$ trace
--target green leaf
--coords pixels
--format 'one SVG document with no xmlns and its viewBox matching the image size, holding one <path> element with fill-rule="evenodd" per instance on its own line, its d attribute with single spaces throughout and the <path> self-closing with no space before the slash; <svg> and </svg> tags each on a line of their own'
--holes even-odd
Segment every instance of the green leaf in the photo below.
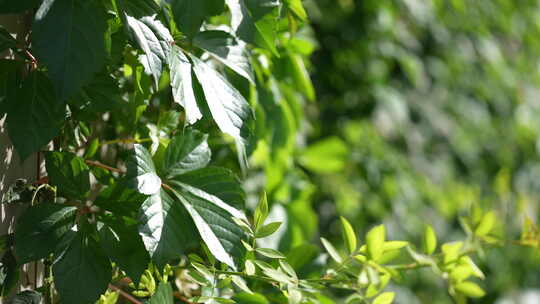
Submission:
<svg viewBox="0 0 540 304">
<path fill-rule="evenodd" d="M 151 16 L 155 14 L 159 9 L 159 4 L 154 0 L 116 0 L 116 3 L 120 11 L 130 16 L 137 18 L 141 18 L 145 16 Z"/>
<path fill-rule="evenodd" d="M 299 55 L 290 51 L 288 55 L 289 63 L 290 73 L 293 77 L 295 83 L 301 92 L 305 95 L 307 99 L 311 101 L 315 100 L 315 90 L 311 81 L 310 76 L 305 66 L 303 58 Z"/>
<path fill-rule="evenodd" d="M 382 293 L 373 300 L 372 304 L 390 304 L 393 302 L 395 295 L 395 293 L 393 292 L 385 292 L 383 293 Z"/>
<path fill-rule="evenodd" d="M 139 144 L 135 144 L 134 147 L 133 152 L 128 159 L 126 164 L 127 168 L 126 178 L 128 181 L 129 186 L 143 194 L 150 195 L 157 193 L 161 187 L 161 179 L 156 173 L 152 157 L 146 148 Z"/>
<path fill-rule="evenodd" d="M 70 106 L 74 105 L 78 108 L 79 114 L 86 119 L 86 117 L 92 117 L 88 120 L 96 119 L 89 115 L 96 114 L 100 114 L 104 112 L 115 110 L 119 110 L 122 105 L 122 98 L 119 86 L 118 81 L 109 74 L 103 71 L 96 75 L 89 84 L 83 87 L 79 94 L 74 97 L 70 102 Z"/>
<path fill-rule="evenodd" d="M 485 294 L 484 290 L 481 288 L 475 283 L 467 281 L 458 284 L 454 286 L 455 290 L 469 297 L 476 298 L 483 297 Z"/>
<path fill-rule="evenodd" d="M 65 105 L 56 99 L 52 85 L 48 78 L 42 72 L 34 71 L 24 81 L 21 89 L 16 92 L 16 96 L 12 96 L 8 101 L 7 108 L 7 128 L 11 139 L 21 159 L 24 160 L 31 154 L 38 151 L 55 137 L 59 134 L 65 118 Z"/>
<path fill-rule="evenodd" d="M 18 1 L 8 0 L 0 0 L 0 14 L 9 14 L 20 13 L 27 10 L 34 8 L 35 8 L 39 5 L 42 0 L 22 0 Z"/>
<path fill-rule="evenodd" d="M 206 63 L 194 56 L 191 56 L 193 63 L 193 68 L 198 80 L 202 87 L 207 104 L 213 118 L 221 131 L 232 136 L 237 141 L 238 154 L 242 164 L 246 164 L 246 146 L 251 135 L 250 124 L 254 117 L 251 109 L 245 98 L 220 74 Z"/>
<path fill-rule="evenodd" d="M 130 277 L 133 282 L 137 285 L 150 260 L 148 253 L 138 232 L 136 223 L 128 223 L 119 218 L 111 218 L 106 220 L 104 224 L 99 231 L 101 245 L 111 260 L 117 264 Z"/>
<path fill-rule="evenodd" d="M 151 257 L 158 265 L 162 266 L 170 260 L 177 258 L 186 253 L 188 249 L 195 248 L 199 242 L 199 238 L 196 232 L 193 228 L 194 224 L 183 206 L 163 190 L 147 198 L 141 207 L 139 218 L 139 232 L 142 238 L 144 244 Z"/>
<path fill-rule="evenodd" d="M 70 304 L 93 303 L 106 291 L 112 276 L 112 272 L 111 265 L 108 259 L 101 251 L 99 246 L 92 236 L 85 235 L 83 232 L 78 232 L 72 240 L 67 248 L 58 258 L 53 265 L 53 274 L 55 287 L 60 295 L 61 303 Z"/>
<path fill-rule="evenodd" d="M 166 149 L 164 161 L 164 176 L 171 178 L 182 174 L 191 171 L 205 167 L 210 162 L 211 154 L 207 141 L 208 135 L 202 133 L 193 129 L 189 128 L 184 130 L 183 134 L 180 134 L 174 137 Z"/>
<path fill-rule="evenodd" d="M 170 284 L 165 282 L 160 282 L 156 291 L 153 296 L 149 299 L 148 304 L 172 304 L 174 303 L 173 298 L 173 292 L 172 288 Z"/>
<path fill-rule="evenodd" d="M 218 167 L 206 167 L 204 168 L 188 172 L 174 178 L 176 182 L 181 182 L 185 184 L 192 184 L 203 191 L 215 196 L 235 208 L 241 210 L 245 209 L 245 194 L 239 181 L 235 174 L 229 169 Z"/>
<path fill-rule="evenodd" d="M 303 0 L 284 0 L 284 2 L 287 8 L 293 12 L 298 18 L 304 21 L 307 19 L 307 14 L 303 6 L 302 1 Z"/>
<path fill-rule="evenodd" d="M 378 225 L 371 229 L 366 235 L 366 242 L 367 250 L 369 257 L 373 260 L 377 260 L 383 254 L 385 239 L 385 229 L 384 225 Z"/>
<path fill-rule="evenodd" d="M 268 215 L 268 205 L 266 193 L 263 193 L 258 204 L 254 213 L 254 223 L 255 229 L 257 229 L 263 225 Z"/>
<path fill-rule="evenodd" d="M 463 246 L 463 242 L 459 241 L 455 241 L 457 242 L 452 242 L 446 243 L 441 246 L 441 250 L 444 256 L 444 263 L 446 264 L 455 261 L 459 256 L 460 251 Z"/>
<path fill-rule="evenodd" d="M 423 249 L 426 254 L 430 255 L 434 253 L 436 249 L 437 245 L 437 237 L 435 232 L 431 225 L 427 225 L 424 232 L 423 239 Z"/>
<path fill-rule="evenodd" d="M 147 74 L 153 75 L 155 86 L 158 87 L 158 83 L 162 72 L 163 64 L 168 63 L 169 61 L 168 57 L 171 51 L 171 45 L 174 40 L 166 27 L 158 20 L 156 20 L 154 16 L 150 17 L 144 17 L 137 19 L 129 15 L 126 16 L 127 24 L 139 47 L 145 54 L 138 57 L 144 67 Z"/>
<path fill-rule="evenodd" d="M 232 282 L 244 292 L 253 293 L 249 288 L 246 283 L 244 279 L 241 277 L 236 275 L 232 275 L 231 278 L 232 278 Z"/>
<path fill-rule="evenodd" d="M 245 272 L 246 274 L 251 276 L 255 274 L 256 273 L 256 269 L 254 263 L 253 264 L 252 260 L 246 260 L 245 263 Z"/>
<path fill-rule="evenodd" d="M 8 109 L 9 102 L 17 101 L 17 94 L 21 91 L 19 91 L 21 84 L 21 79 L 22 77 L 21 72 L 23 69 L 23 64 L 19 61 L 4 59 L 0 59 L 0 115 L 4 115 L 4 114 Z"/>
<path fill-rule="evenodd" d="M 186 119 L 189 124 L 193 124 L 198 120 L 202 118 L 202 114 L 197 103 L 193 88 L 192 70 L 192 66 L 189 60 L 178 46 L 172 46 L 169 61 L 169 67 L 171 74 L 171 83 L 174 101 L 179 104 L 185 109 Z"/>
<path fill-rule="evenodd" d="M 193 39 L 194 45 L 206 51 L 234 71 L 248 80 L 253 84 L 255 84 L 253 73 L 249 59 L 249 54 L 244 44 L 239 42 L 233 36 L 226 32 L 214 30 L 199 32 Z"/>
<path fill-rule="evenodd" d="M 357 241 L 356 236 L 354 230 L 352 226 L 347 220 L 347 219 L 342 216 L 340 218 L 342 226 L 342 231 L 343 237 L 350 253 L 353 253 L 356 249 L 357 245 Z"/>
<path fill-rule="evenodd" d="M 276 259 L 284 259 L 285 257 L 282 253 L 276 250 L 268 248 L 256 248 L 255 251 L 260 254 L 266 257 Z"/>
<path fill-rule="evenodd" d="M 119 216 L 123 216 L 136 217 L 142 202 L 146 200 L 147 196 L 142 194 L 135 190 L 128 188 L 122 180 L 119 180 L 101 191 L 93 203 L 104 211 L 108 211 Z"/>
<path fill-rule="evenodd" d="M 320 174 L 341 172 L 346 167 L 349 150 L 345 143 L 339 137 L 330 137 L 321 140 L 310 145 L 301 155 L 299 159 L 300 163 L 308 169 Z"/>
<path fill-rule="evenodd" d="M 258 238 L 263 238 L 268 236 L 271 235 L 278 230 L 282 223 L 283 222 L 272 222 L 270 223 L 265 225 L 256 230 L 255 237 Z"/>
<path fill-rule="evenodd" d="M 340 263 L 342 262 L 342 258 L 338 252 L 335 248 L 329 241 L 324 238 L 320 237 L 321 241 L 324 247 L 332 259 L 338 263 Z"/>
<path fill-rule="evenodd" d="M 32 27 L 32 47 L 37 59 L 48 67 L 48 71 L 55 87 L 59 100 L 65 101 L 91 80 L 95 74 L 101 70 L 105 62 L 106 54 L 104 38 L 107 27 L 107 20 L 104 8 L 96 1 L 60 0 L 55 0 L 51 6 L 49 1 L 45 1 L 36 14 L 35 21 Z"/>
<path fill-rule="evenodd" d="M 33 290 L 26 290 L 19 293 L 13 297 L 10 303 L 13 304 L 40 304 L 42 299 L 42 295 L 38 292 Z"/>
<path fill-rule="evenodd" d="M 487 212 L 489 213 L 484 214 L 482 218 L 477 226 L 475 230 L 475 234 L 478 236 L 484 236 L 490 233 L 493 228 L 494 227 L 497 220 L 497 219 L 496 215 L 494 211 Z"/>
<path fill-rule="evenodd" d="M 16 46 L 17 42 L 13 37 L 7 30 L 0 26 L 0 52 L 2 52 L 8 49 L 17 47 Z"/>
<path fill-rule="evenodd" d="M 46 168 L 47 172 L 51 184 L 58 187 L 59 193 L 64 195 L 69 198 L 76 198 L 80 199 L 85 198 L 90 189 L 90 181 L 89 168 L 86 164 L 83 159 L 70 152 L 54 152 L 45 152 Z"/>
<path fill-rule="evenodd" d="M 247 42 L 268 50 L 277 56 L 279 55 L 277 50 L 275 41 L 277 36 L 277 24 L 280 8 L 280 2 L 277 0 L 225 0 L 231 12 L 231 25 L 237 36 L 241 39 Z"/>
<path fill-rule="evenodd" d="M 189 37 L 192 37 L 199 32 L 201 26 L 205 18 L 211 16 L 219 14 L 224 10 L 224 0 L 200 0 L 196 1 L 190 0 L 167 0 L 170 4 L 173 12 L 174 20 L 182 33 Z"/>
<path fill-rule="evenodd" d="M 21 272 L 20 266 L 18 265 L 16 260 L 11 250 L 9 250 L 4 253 L 0 262 L 0 287 L 1 291 L 0 295 L 2 298 L 8 296 L 15 287 L 18 286 Z"/>
<path fill-rule="evenodd" d="M 271 303 L 261 294 L 257 293 L 252 294 L 244 292 L 240 292 L 242 293 L 238 293 L 233 296 L 233 300 L 240 304 L 267 304 Z"/>
<path fill-rule="evenodd" d="M 63 205 L 52 203 L 41 203 L 27 209 L 21 216 L 17 223 L 15 237 L 14 241 L 15 251 L 18 261 L 22 264 L 45 258 L 50 254 L 54 252 L 56 247 L 66 232 L 70 230 L 75 225 L 76 207 Z"/>
<path fill-rule="evenodd" d="M 247 239 L 247 237 L 243 230 L 233 221 L 232 217 L 241 218 L 246 218 L 241 212 L 221 200 L 217 197 L 197 188 L 196 185 L 190 185 L 177 182 L 173 182 L 174 193 L 187 210 L 194 222 L 201 237 L 212 254 L 220 261 L 236 269 L 236 260 L 243 256 L 243 247 L 241 241 Z"/>
</svg>

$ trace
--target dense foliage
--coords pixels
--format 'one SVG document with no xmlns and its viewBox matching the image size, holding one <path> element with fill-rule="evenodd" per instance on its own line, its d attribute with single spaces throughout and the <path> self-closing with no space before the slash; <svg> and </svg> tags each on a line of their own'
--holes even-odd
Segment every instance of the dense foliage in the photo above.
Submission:
<svg viewBox="0 0 540 304">
<path fill-rule="evenodd" d="M 537 128 L 532 113 L 537 74 L 534 53 L 535 3 L 455 1 L 306 1 L 311 26 L 302 0 L 43 0 L 0 1 L 0 13 L 18 13 L 30 20 L 27 33 L 15 39 L 0 27 L 0 51 L 10 50 L 11 58 L 0 60 L 0 111 L 5 114 L 8 133 L 21 160 L 37 153 L 45 159 L 46 175 L 15 183 L 3 203 L 26 206 L 13 234 L 2 236 L 1 295 L 8 297 L 19 279 L 21 265 L 42 260 L 46 268 L 44 284 L 14 296 L 13 303 L 215 303 L 465 303 L 475 301 L 490 303 L 514 284 L 537 284 L 526 269 L 538 265 L 540 240 L 534 217 L 523 218 L 522 211 L 533 207 Z M 519 259 L 523 270 L 498 272 Z M 505 226 L 498 219 L 519 217 L 524 219 Z"/>
</svg>

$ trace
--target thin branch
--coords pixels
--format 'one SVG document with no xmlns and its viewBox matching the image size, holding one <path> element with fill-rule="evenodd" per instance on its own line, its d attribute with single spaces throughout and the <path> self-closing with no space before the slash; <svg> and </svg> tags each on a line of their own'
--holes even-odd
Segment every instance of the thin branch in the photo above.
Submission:
<svg viewBox="0 0 540 304">
<path fill-rule="evenodd" d="M 123 174 L 124 172 L 123 170 L 106 165 L 101 163 L 97 161 L 87 160 L 85 160 L 85 163 L 92 166 L 99 167 L 112 172 L 115 172 Z"/>
<path fill-rule="evenodd" d="M 124 144 L 133 143 L 138 143 L 147 142 L 151 141 L 151 138 L 147 138 L 139 139 L 127 138 L 129 139 L 118 139 L 106 141 L 103 142 L 99 145 L 106 145 L 122 143 Z"/>
<path fill-rule="evenodd" d="M 130 294 L 124 291 L 115 285 L 109 284 L 109 289 L 116 291 L 123 297 L 130 302 L 134 304 L 144 304 L 138 300 Z"/>
<path fill-rule="evenodd" d="M 176 292 L 173 294 L 175 298 L 183 302 L 183 303 L 192 304 L 194 303 L 190 301 L 185 297 L 180 294 L 181 293 Z"/>
</svg>

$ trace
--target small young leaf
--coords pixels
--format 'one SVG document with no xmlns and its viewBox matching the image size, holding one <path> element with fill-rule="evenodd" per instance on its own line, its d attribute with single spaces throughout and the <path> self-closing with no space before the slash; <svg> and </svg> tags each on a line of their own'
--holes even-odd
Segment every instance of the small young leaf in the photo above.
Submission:
<svg viewBox="0 0 540 304">
<path fill-rule="evenodd" d="M 273 222 L 263 226 L 258 229 L 255 235 L 256 238 L 263 238 L 268 236 L 272 234 L 278 230 L 282 223 L 283 222 Z"/>
<path fill-rule="evenodd" d="M 254 264 L 252 260 L 246 260 L 245 263 L 245 273 L 250 276 L 255 274 L 256 273 L 256 269 Z"/>
<path fill-rule="evenodd" d="M 443 244 L 441 248 L 442 251 L 444 256 L 444 263 L 446 264 L 454 261 L 459 257 L 459 253 L 463 245 L 463 242 L 459 241 L 457 242 L 452 242 Z"/>
<path fill-rule="evenodd" d="M 476 298 L 483 297 L 485 294 L 484 290 L 481 288 L 475 283 L 468 281 L 464 281 L 454 286 L 455 290 L 469 297 Z"/>
<path fill-rule="evenodd" d="M 373 304 L 390 304 L 393 302 L 395 295 L 395 293 L 393 292 L 385 292 L 376 297 L 372 303 Z"/>
<path fill-rule="evenodd" d="M 266 193 L 263 193 L 260 200 L 258 205 L 254 213 L 254 224 L 256 231 L 263 224 L 266 219 L 268 215 L 268 205 Z"/>
<path fill-rule="evenodd" d="M 340 255 L 335 248 L 329 241 L 324 238 L 320 237 L 321 241 L 327 252 L 328 252 L 332 259 L 338 263 L 342 263 L 342 259 Z"/>
<path fill-rule="evenodd" d="M 279 262 L 281 268 L 289 275 L 296 280 L 297 279 L 298 279 L 296 272 L 294 270 L 291 265 L 284 260 L 282 259 L 280 259 Z"/>
<path fill-rule="evenodd" d="M 302 1 L 303 0 L 284 0 L 284 2 L 288 9 L 292 11 L 300 20 L 306 20 L 307 18 L 307 14 L 303 6 Z"/>
<path fill-rule="evenodd" d="M 300 290 L 296 288 L 291 285 L 289 285 L 288 288 L 288 303 L 291 304 L 298 304 L 302 302 L 302 294 Z"/>
<path fill-rule="evenodd" d="M 494 211 L 490 211 L 483 216 L 481 220 L 477 226 L 475 230 L 475 234 L 478 236 L 484 236 L 490 233 L 493 228 L 495 225 L 497 219 Z"/>
<path fill-rule="evenodd" d="M 381 256 L 383 252 L 383 248 L 385 241 L 385 229 L 384 225 L 378 225 L 371 229 L 366 235 L 366 243 L 368 255 L 372 260 L 377 260 Z"/>
<path fill-rule="evenodd" d="M 341 215 L 342 232 L 343 237 L 350 253 L 352 253 L 356 250 L 357 242 L 356 236 L 354 230 L 352 226 L 347 220 L 347 219 L 342 216 Z"/>
<path fill-rule="evenodd" d="M 436 249 L 437 243 L 437 239 L 436 234 L 434 230 L 431 225 L 426 225 L 423 237 L 423 249 L 425 253 L 429 255 L 433 254 Z"/>
<path fill-rule="evenodd" d="M 275 250 L 268 248 L 256 248 L 255 251 L 260 254 L 267 257 L 271 258 L 280 259 L 284 259 L 285 257 L 283 254 L 276 250 Z"/>
<path fill-rule="evenodd" d="M 236 275 L 232 275 L 231 277 L 234 284 L 240 288 L 242 290 L 248 293 L 253 293 L 249 288 L 246 283 L 241 277 Z"/>
</svg>

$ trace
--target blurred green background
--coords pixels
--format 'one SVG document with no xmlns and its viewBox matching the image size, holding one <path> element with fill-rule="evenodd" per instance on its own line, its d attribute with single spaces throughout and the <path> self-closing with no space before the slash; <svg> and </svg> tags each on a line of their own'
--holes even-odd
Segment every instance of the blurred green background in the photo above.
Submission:
<svg viewBox="0 0 540 304">
<path fill-rule="evenodd" d="M 274 205 L 273 215 L 287 214 L 289 229 L 285 236 L 275 237 L 281 250 L 286 250 L 298 246 L 308 253 L 308 243 L 325 236 L 337 244 L 342 244 L 338 215 L 346 215 L 361 236 L 376 223 L 385 223 L 391 239 L 404 239 L 419 243 L 424 224 L 432 224 L 442 242 L 466 238 L 458 217 L 469 215 L 473 207 L 496 211 L 498 215 L 497 235 L 502 239 L 518 241 L 525 216 L 537 222 L 540 191 L 540 5 L 539 1 L 481 0 L 318 0 L 304 2 L 310 16 L 314 50 L 309 67 L 317 97 L 315 102 L 306 102 L 303 107 L 307 122 L 300 127 L 302 138 L 296 160 L 301 169 L 285 170 L 286 181 L 272 189 L 272 200 L 284 203 Z M 505 246 L 485 250 L 475 257 L 488 279 L 480 283 L 488 295 L 470 303 L 540 303 L 540 253 L 538 249 L 521 247 L 508 242 Z M 453 303 L 442 281 L 426 271 L 410 272 L 403 284 L 390 288 L 397 292 L 396 303 Z M 266 168 L 267 177 L 271 182 L 272 170 Z"/>
</svg>

